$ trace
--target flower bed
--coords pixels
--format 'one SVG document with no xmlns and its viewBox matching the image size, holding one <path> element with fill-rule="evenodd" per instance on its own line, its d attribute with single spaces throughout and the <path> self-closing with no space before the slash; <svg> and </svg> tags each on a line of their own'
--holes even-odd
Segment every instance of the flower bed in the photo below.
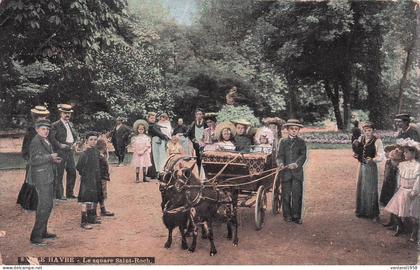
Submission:
<svg viewBox="0 0 420 270">
<path fill-rule="evenodd" d="M 300 135 L 307 143 L 320 144 L 351 144 L 351 134 L 342 132 L 305 132 Z M 375 131 L 375 135 L 382 140 L 384 145 L 392 144 L 395 143 L 396 137 L 396 132 L 392 131 L 378 130 Z"/>
</svg>

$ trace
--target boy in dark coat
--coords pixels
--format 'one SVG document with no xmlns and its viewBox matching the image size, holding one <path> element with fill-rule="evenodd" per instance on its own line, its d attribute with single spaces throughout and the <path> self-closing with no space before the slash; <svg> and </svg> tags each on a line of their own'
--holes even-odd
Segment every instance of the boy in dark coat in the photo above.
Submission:
<svg viewBox="0 0 420 270">
<path fill-rule="evenodd" d="M 85 229 L 93 229 L 88 223 L 101 223 L 96 218 L 96 205 L 100 200 L 102 195 L 100 191 L 101 179 L 99 157 L 99 152 L 95 147 L 97 142 L 98 136 L 96 132 L 88 132 L 86 136 L 86 150 L 81 154 L 76 167 L 80 175 L 80 188 L 78 197 L 78 201 L 82 204 L 81 223 L 81 227 Z"/>
<path fill-rule="evenodd" d="M 306 160 L 306 152 L 307 150 L 305 141 L 302 138 L 298 137 L 299 129 L 303 127 L 299 120 L 294 119 L 290 119 L 283 125 L 287 128 L 289 135 L 287 138 L 282 138 L 279 143 L 277 157 L 277 163 L 280 168 L 286 168 L 283 174 L 281 191 L 283 200 L 282 204 L 283 214 L 285 221 L 290 222 L 292 221 L 298 224 L 302 223 L 301 215 L 303 196 L 303 187 L 304 175 L 303 166 Z"/>
</svg>

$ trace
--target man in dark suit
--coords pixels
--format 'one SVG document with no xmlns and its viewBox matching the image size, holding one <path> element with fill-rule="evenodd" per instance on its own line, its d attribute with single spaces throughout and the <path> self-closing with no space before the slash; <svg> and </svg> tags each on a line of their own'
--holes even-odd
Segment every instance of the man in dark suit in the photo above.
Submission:
<svg viewBox="0 0 420 270">
<path fill-rule="evenodd" d="M 193 145 L 197 158 L 197 163 L 199 169 L 201 166 L 201 151 L 204 147 L 205 146 L 204 141 L 204 130 L 208 127 L 204 120 L 204 110 L 197 108 L 195 112 L 195 120 L 189 127 L 187 131 L 186 136 L 192 141 Z"/>
<path fill-rule="evenodd" d="M 288 133 L 288 138 L 282 138 L 279 143 L 277 155 L 277 163 L 280 168 L 285 168 L 282 176 L 281 191 L 283 200 L 282 204 L 283 214 L 285 221 L 290 222 L 292 221 L 301 225 L 302 221 L 301 217 L 303 194 L 303 187 L 304 175 L 303 166 L 306 160 L 306 152 L 307 150 L 305 141 L 302 138 L 298 137 L 299 129 L 303 127 L 299 120 L 291 119 L 283 126 L 287 127 Z"/>
<path fill-rule="evenodd" d="M 58 165 L 57 172 L 57 176 L 54 189 L 56 198 L 62 200 L 71 199 L 75 199 L 74 190 L 76 175 L 76 171 L 74 157 L 74 148 L 78 136 L 72 122 L 70 122 L 70 118 L 73 111 L 72 106 L 67 104 L 60 104 L 59 107 L 60 115 L 60 119 L 52 124 L 52 126 L 49 138 L 53 146 L 54 151 L 56 151 L 63 162 Z M 65 169 L 67 174 L 66 181 L 66 197 L 64 197 L 64 192 L 63 181 L 64 171 Z"/>
<path fill-rule="evenodd" d="M 47 228 L 48 221 L 53 205 L 53 197 L 54 193 L 53 189 L 54 175 L 54 165 L 61 163 L 61 159 L 57 154 L 53 152 L 52 146 L 48 139 L 50 124 L 49 120 L 40 119 L 36 122 L 35 126 L 37 134 L 31 142 L 30 147 L 29 169 L 30 177 L 28 178 L 32 185 L 34 184 L 38 194 L 38 204 L 36 212 L 36 218 L 30 239 L 31 243 L 38 246 L 42 246 L 46 245 L 43 241 L 43 239 L 52 239 L 56 238 L 56 234 L 48 233 Z"/>
<path fill-rule="evenodd" d="M 117 156 L 118 160 L 118 166 L 123 166 L 123 163 L 125 155 L 129 141 L 131 132 L 130 128 L 123 124 L 125 118 L 119 117 L 116 120 L 116 125 L 110 135 L 111 135 L 111 141 L 114 147 L 116 156 Z"/>
</svg>

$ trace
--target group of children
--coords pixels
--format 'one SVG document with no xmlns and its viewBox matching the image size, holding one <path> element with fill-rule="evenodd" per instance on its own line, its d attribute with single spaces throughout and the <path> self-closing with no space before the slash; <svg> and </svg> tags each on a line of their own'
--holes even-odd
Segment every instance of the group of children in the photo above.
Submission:
<svg viewBox="0 0 420 270">
<path fill-rule="evenodd" d="M 99 137 L 98 133 L 94 132 L 88 132 L 85 137 L 85 148 L 78 161 L 76 167 L 80 175 L 80 188 L 78 198 L 78 200 L 81 204 L 81 227 L 84 229 L 90 229 L 94 228 L 89 224 L 100 224 L 101 222 L 97 212 L 97 205 L 100 204 L 100 216 L 113 216 L 115 214 L 106 210 L 105 201 L 107 197 L 107 182 L 110 181 L 108 158 L 107 142 Z"/>
<path fill-rule="evenodd" d="M 224 151 L 235 151 L 258 152 L 271 153 L 273 148 L 275 137 L 278 137 L 278 129 L 276 124 L 273 132 L 273 127 L 265 126 L 256 130 L 253 135 L 250 135 L 250 129 L 251 123 L 243 119 L 241 120 L 221 123 L 215 126 L 214 131 L 208 136 L 203 135 L 202 147 L 203 151 L 209 151 L 213 150 Z M 153 161 L 152 155 L 152 141 L 147 132 L 149 128 L 148 122 L 144 120 L 137 120 L 133 126 L 133 135 L 131 138 L 131 146 L 133 153 L 131 161 L 131 166 L 135 168 L 136 172 L 136 183 L 143 182 L 149 182 L 146 178 L 147 170 L 151 166 Z M 182 133 L 173 132 L 170 137 L 170 140 L 162 143 L 166 143 L 166 156 L 170 156 L 176 154 L 183 154 L 194 155 L 193 146 L 186 146 L 181 143 L 181 139 Z"/>
<path fill-rule="evenodd" d="M 410 237 L 410 241 L 418 241 L 418 235 L 420 215 L 420 164 L 419 160 L 420 156 L 420 145 L 419 143 L 409 139 L 399 141 L 394 149 L 389 153 L 390 161 L 398 163 L 397 175 L 398 185 L 398 189 L 386 205 L 384 210 L 391 214 L 391 219 L 388 224 L 384 224 L 385 226 L 395 230 L 395 236 L 399 236 L 403 231 L 403 225 L 407 228 L 411 228 Z"/>
</svg>

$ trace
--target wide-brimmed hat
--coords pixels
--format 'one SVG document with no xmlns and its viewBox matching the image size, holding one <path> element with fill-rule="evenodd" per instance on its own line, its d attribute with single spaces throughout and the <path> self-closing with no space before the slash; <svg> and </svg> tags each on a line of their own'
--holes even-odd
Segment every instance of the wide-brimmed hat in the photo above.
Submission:
<svg viewBox="0 0 420 270">
<path fill-rule="evenodd" d="M 248 120 L 241 118 L 242 119 L 235 120 L 231 120 L 232 123 L 236 126 L 238 124 L 242 125 L 247 126 L 247 127 L 252 125 Z"/>
<path fill-rule="evenodd" d="M 204 118 L 205 121 L 210 120 L 214 122 L 217 122 L 216 116 L 217 118 L 218 113 L 214 112 L 208 112 L 210 113 L 205 113 Z"/>
<path fill-rule="evenodd" d="M 35 107 L 31 109 L 31 113 L 38 115 L 44 116 L 42 115 L 49 115 L 50 113 L 46 107 L 44 106 L 35 106 Z"/>
<path fill-rule="evenodd" d="M 410 121 L 410 114 L 406 113 L 401 113 L 396 115 L 394 120 L 397 121 Z"/>
<path fill-rule="evenodd" d="M 217 124 L 217 125 L 215 129 L 215 136 L 218 140 L 220 138 L 222 131 L 226 128 L 230 129 L 233 137 L 234 135 L 235 137 L 236 131 L 235 126 L 230 122 L 224 122 Z"/>
<path fill-rule="evenodd" d="M 62 112 L 69 113 L 73 113 L 74 111 L 73 112 L 73 107 L 71 105 L 67 104 L 58 104 L 57 106 L 59 111 Z"/>
<path fill-rule="evenodd" d="M 420 152 L 420 143 L 413 140 L 409 138 L 405 138 L 407 139 L 397 139 L 397 144 L 403 147 L 407 147 L 416 149 L 419 154 Z"/>
<path fill-rule="evenodd" d="M 273 124 L 277 125 L 279 129 L 286 123 L 286 121 L 278 117 L 265 117 L 267 118 L 263 118 L 262 123 L 266 125 Z"/>
<path fill-rule="evenodd" d="M 282 125 L 285 127 L 298 126 L 296 127 L 302 128 L 304 127 L 302 123 L 297 119 L 291 119 L 287 120 L 288 121 L 284 124 Z"/>
<path fill-rule="evenodd" d="M 50 128 L 51 126 L 51 122 L 47 119 L 38 119 L 35 123 L 35 128 L 46 127 Z"/>
<path fill-rule="evenodd" d="M 147 133 L 149 126 L 148 122 L 142 119 L 138 119 L 140 120 L 136 120 L 133 125 L 133 131 L 137 136 L 138 134 L 138 128 L 141 124 L 142 125 L 145 127 L 145 133 Z"/>
<path fill-rule="evenodd" d="M 260 138 L 263 136 L 267 138 L 269 144 L 272 144 L 274 140 L 274 135 L 272 130 L 267 127 L 260 127 L 262 128 L 258 128 L 254 137 L 256 143 L 259 144 L 260 144 Z"/>
<path fill-rule="evenodd" d="M 362 129 L 367 128 L 369 128 L 374 129 L 375 127 L 373 123 L 369 121 L 365 122 L 362 124 Z"/>
</svg>

